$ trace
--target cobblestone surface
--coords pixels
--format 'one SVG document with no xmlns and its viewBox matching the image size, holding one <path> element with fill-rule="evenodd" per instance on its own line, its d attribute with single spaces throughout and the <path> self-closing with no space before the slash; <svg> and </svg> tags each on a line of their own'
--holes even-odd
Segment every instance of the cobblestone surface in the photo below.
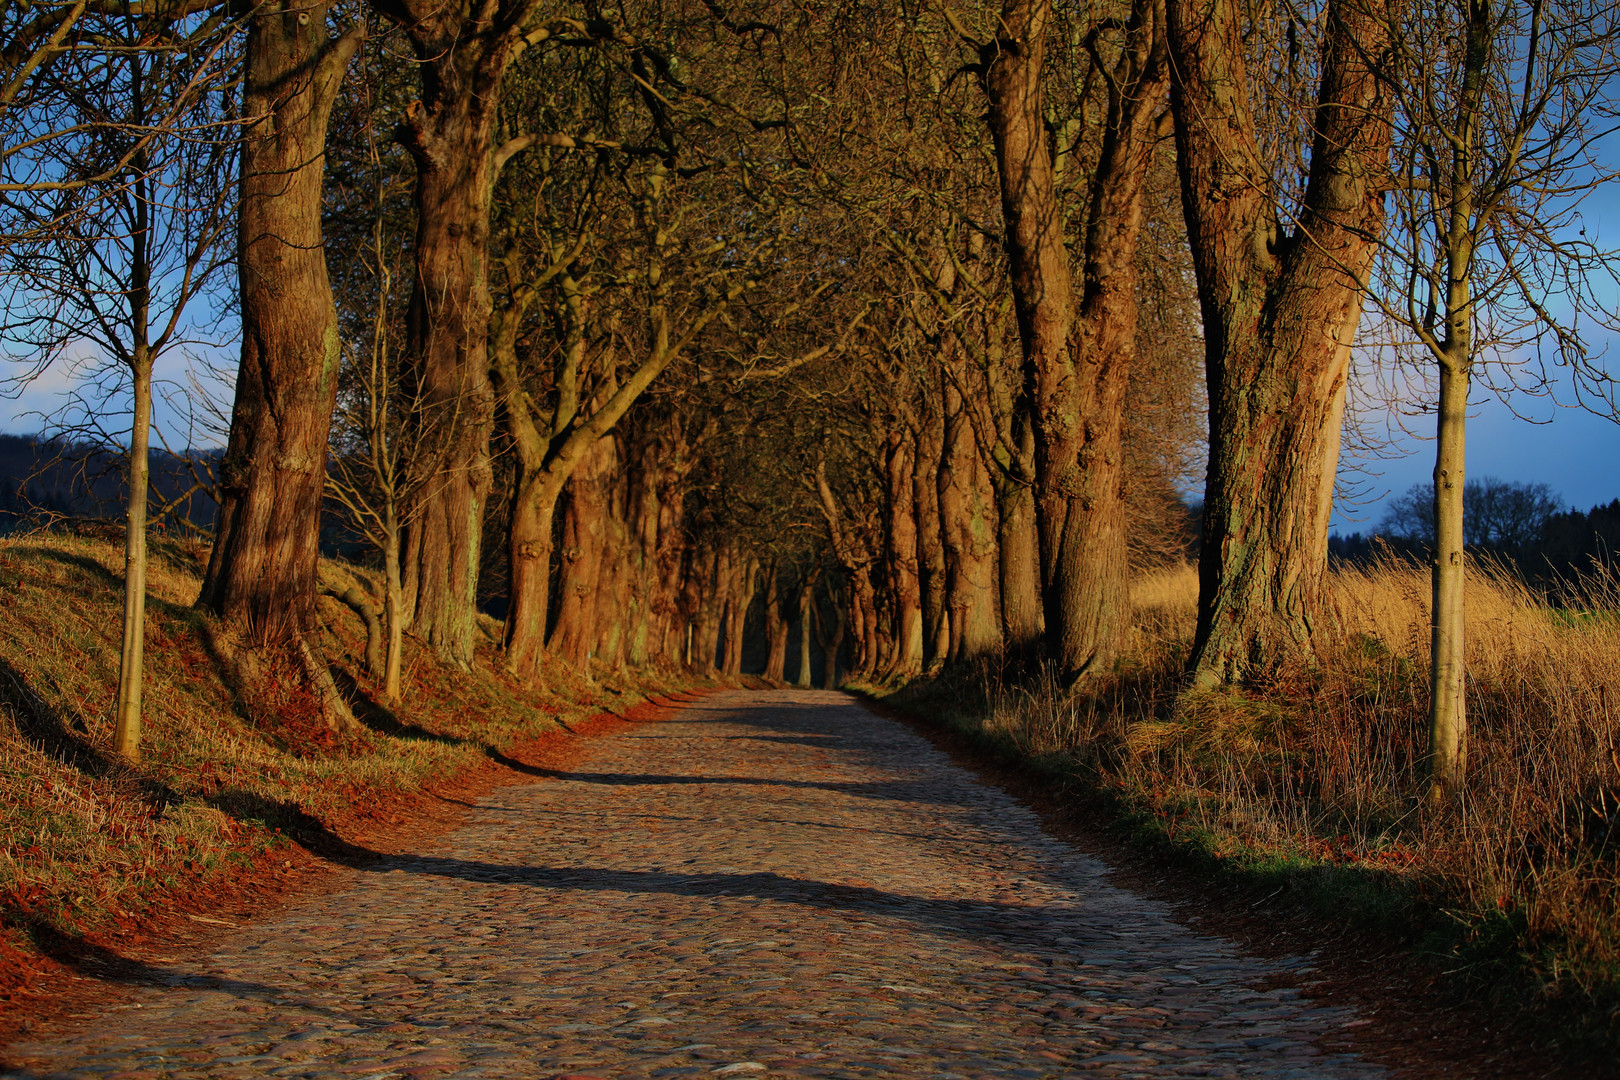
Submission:
<svg viewBox="0 0 1620 1080">
<path fill-rule="evenodd" d="M 124 1008 L 63 1040 L 12 1045 L 3 1077 L 640 1077 L 729 1076 L 978 1078 L 1161 1077 L 1365 1078 L 1384 1075 L 1375 1065 L 1318 1050 L 1312 1039 L 1354 1018 L 1275 984 L 1307 963 L 1264 961 L 1182 927 L 1158 904 L 1108 884 L 1103 865 L 1043 833 L 1033 815 L 1000 791 L 981 785 L 920 738 L 837 693 L 780 691 L 713 695 L 670 719 L 603 740 L 581 770 L 494 792 L 461 829 L 419 853 L 354 873 L 349 884 L 248 929 L 223 952 L 163 969 L 165 985 L 136 988 Z"/>
</svg>

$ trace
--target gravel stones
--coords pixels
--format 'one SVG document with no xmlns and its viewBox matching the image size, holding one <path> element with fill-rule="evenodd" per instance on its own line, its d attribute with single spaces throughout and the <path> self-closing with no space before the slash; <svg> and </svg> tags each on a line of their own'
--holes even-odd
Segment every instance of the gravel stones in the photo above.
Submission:
<svg viewBox="0 0 1620 1080">
<path fill-rule="evenodd" d="M 1305 971 L 1306 960 L 1264 961 L 1179 925 L 1162 905 L 1107 883 L 1107 867 L 1044 833 L 1032 813 L 958 768 L 922 739 L 838 693 L 791 690 L 713 694 L 665 721 L 599 740 L 587 765 L 491 793 L 461 829 L 411 855 L 351 874 L 348 885 L 251 927 L 215 956 L 162 967 L 156 984 L 134 988 L 127 1006 L 66 1037 L 11 1045 L 1 1077 L 536 1077 L 675 1077 L 962 1078 L 1150 1077 L 1369 1078 L 1383 1070 L 1347 1055 L 1319 1052 L 1314 1037 L 1355 1022 L 1349 1010 L 1320 1007 L 1278 979 Z"/>
</svg>

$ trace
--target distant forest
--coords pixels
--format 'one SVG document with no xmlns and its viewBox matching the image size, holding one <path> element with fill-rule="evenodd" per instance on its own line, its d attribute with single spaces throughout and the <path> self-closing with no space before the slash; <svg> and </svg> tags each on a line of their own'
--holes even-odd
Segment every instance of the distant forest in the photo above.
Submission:
<svg viewBox="0 0 1620 1080">
<path fill-rule="evenodd" d="M 1528 584 L 1558 594 L 1579 590 L 1582 579 L 1596 573 L 1605 577 L 1620 571 L 1620 498 L 1594 506 L 1586 511 L 1558 508 L 1555 503 L 1520 530 L 1469 538 L 1469 553 L 1514 569 Z M 1330 560 L 1363 564 L 1392 553 L 1426 562 L 1430 549 L 1421 521 L 1405 529 L 1392 512 L 1373 532 L 1331 536 L 1329 543 Z M 1398 502 L 1411 502 L 1428 485 L 1420 485 Z"/>
<path fill-rule="evenodd" d="M 69 519 L 96 519 L 123 520 L 126 495 L 124 452 L 119 449 L 62 439 L 0 434 L 0 535 L 8 535 Z M 194 451 L 182 456 L 159 449 L 151 452 L 154 525 L 171 530 L 212 532 L 217 510 L 212 488 L 220 451 Z"/>
</svg>

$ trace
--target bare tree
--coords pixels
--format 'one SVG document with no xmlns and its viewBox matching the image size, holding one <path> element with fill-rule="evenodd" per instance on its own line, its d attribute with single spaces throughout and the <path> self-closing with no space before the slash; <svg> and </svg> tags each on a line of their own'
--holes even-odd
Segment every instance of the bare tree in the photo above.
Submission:
<svg viewBox="0 0 1620 1080">
<path fill-rule="evenodd" d="M 1595 292 L 1620 278 L 1620 256 L 1585 236 L 1581 202 L 1616 173 L 1600 156 L 1600 141 L 1617 129 L 1611 91 L 1620 67 L 1620 5 L 1565 0 L 1410 0 L 1407 18 L 1390 27 L 1391 54 L 1385 74 L 1398 107 L 1391 182 L 1397 224 L 1384 241 L 1382 274 L 1371 293 L 1382 316 L 1435 365 L 1438 375 L 1436 458 L 1433 491 L 1433 595 L 1431 651 L 1430 766 L 1436 796 L 1460 786 L 1466 769 L 1465 662 L 1463 628 L 1465 513 L 1470 491 L 1463 471 L 1469 390 L 1484 357 L 1508 361 L 1532 347 L 1566 365 L 1578 394 L 1614 414 L 1613 382 L 1588 354 L 1587 329 L 1616 323 Z"/>
<path fill-rule="evenodd" d="M 371 245 L 361 257 L 375 292 L 367 338 L 346 356 L 334 417 L 331 455 L 326 480 L 326 492 L 345 509 L 348 522 L 381 553 L 384 574 L 383 625 L 386 639 L 381 658 L 367 658 L 383 682 L 382 699 L 391 706 L 400 704 L 405 620 L 402 563 L 402 537 L 417 490 L 434 482 L 439 470 L 433 446 L 419 446 L 421 402 L 401 372 L 394 266 L 401 265 L 403 244 L 389 234 L 385 206 L 389 193 L 388 177 L 382 177 L 374 209 Z M 376 614 L 365 599 L 334 593 L 370 623 Z"/>
<path fill-rule="evenodd" d="M 59 130 L 94 131 L 94 140 L 43 138 L 33 146 L 32 165 L 81 198 L 71 214 L 35 212 L 32 219 L 53 225 L 9 247 L 6 337 L 28 344 L 33 372 L 77 354 L 79 374 L 92 387 L 83 420 L 101 443 L 127 441 L 127 503 L 123 637 L 114 737 L 115 750 L 134 761 L 140 753 L 151 441 L 155 366 L 160 358 L 193 342 L 207 318 L 192 309 L 229 258 L 220 241 L 232 217 L 234 191 L 226 178 L 233 151 L 220 96 L 207 92 L 229 80 L 231 30 L 210 19 L 111 14 L 71 22 L 97 44 L 32 72 L 36 84 L 50 82 Z M 124 438 L 102 429 L 100 420 L 127 391 L 132 422 Z"/>
</svg>

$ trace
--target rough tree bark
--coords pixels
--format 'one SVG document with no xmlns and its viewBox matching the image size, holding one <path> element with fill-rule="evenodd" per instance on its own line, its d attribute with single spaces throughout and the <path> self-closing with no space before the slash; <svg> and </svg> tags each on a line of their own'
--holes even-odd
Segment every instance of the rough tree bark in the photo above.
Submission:
<svg viewBox="0 0 1620 1080">
<path fill-rule="evenodd" d="M 488 247 L 496 137 L 502 78 L 520 43 L 535 0 L 372 0 L 373 7 L 403 30 L 416 53 L 423 96 L 409 106 L 397 136 L 416 162 L 415 282 L 407 314 L 407 356 L 422 406 L 421 417 L 437 465 L 434 482 L 420 486 L 406 515 L 404 591 L 413 632 L 445 660 L 465 667 L 472 662 L 476 628 L 476 591 L 484 507 L 492 478 L 488 446 L 494 419 L 494 397 L 487 368 L 490 306 Z"/>
<path fill-rule="evenodd" d="M 1066 555 L 1061 549 L 1068 488 L 1076 479 L 1077 438 L 1072 362 L 1069 353 L 1073 316 L 1072 282 L 1044 120 L 1042 86 L 1046 34 L 1051 16 L 1051 0 L 1007 0 L 1002 10 L 997 37 L 982 48 L 983 84 L 989 106 L 988 118 L 996 152 L 1011 285 L 1024 360 L 1025 385 L 1033 401 L 1036 515 L 1040 545 L 1043 610 L 1048 659 L 1059 662 L 1067 676 L 1071 658 L 1083 664 L 1084 644 L 1070 639 L 1054 578 Z"/>
<path fill-rule="evenodd" d="M 242 144 L 238 251 L 242 329 L 241 357 L 229 438 L 221 468 L 219 524 L 197 604 L 243 626 L 255 644 L 291 644 L 298 658 L 311 655 L 303 639 L 315 628 L 319 519 L 326 478 L 325 462 L 340 359 L 338 319 L 330 291 L 321 226 L 325 135 L 337 88 L 360 37 L 358 29 L 331 40 L 326 29 L 329 5 L 271 0 L 255 9 L 249 22 L 242 105 L 249 120 Z M 308 673 L 322 693 L 329 722 L 345 726 L 353 721 L 330 690 L 330 677 L 318 663 Z"/>
<path fill-rule="evenodd" d="M 1040 565 L 1033 489 L 1027 485 L 1008 480 L 997 483 L 997 534 L 1000 613 L 1003 638 L 1008 651 L 1015 656 L 1028 656 L 1044 637 L 1039 570 Z"/>
<path fill-rule="evenodd" d="M 928 395 L 916 418 L 912 487 L 917 520 L 919 568 L 923 619 L 925 665 L 932 669 L 944 663 L 948 657 L 952 631 L 946 591 L 946 561 L 938 486 L 944 430 L 939 401 L 935 395 Z"/>
<path fill-rule="evenodd" d="M 561 566 L 558 582 L 559 603 L 556 620 L 547 646 L 551 652 L 580 671 L 586 673 L 596 637 L 597 605 L 600 589 L 607 524 L 609 494 L 617 469 L 616 447 L 613 438 L 601 438 L 587 452 L 567 484 L 561 540 Z"/>
<path fill-rule="evenodd" d="M 913 445 L 903 434 L 895 433 L 890 436 L 884 455 L 886 560 L 894 609 L 892 655 L 886 665 L 887 673 L 898 678 L 921 673 L 924 657 L 923 616 L 918 554 L 918 534 L 912 480 Z"/>
<path fill-rule="evenodd" d="M 1201 557 L 1199 617 L 1191 666 L 1195 686 L 1209 686 L 1263 678 L 1289 659 L 1308 655 L 1324 610 L 1327 537 L 1351 345 L 1361 316 L 1362 286 L 1383 222 L 1382 182 L 1389 162 L 1391 98 L 1375 70 L 1388 46 L 1389 0 L 1328 0 L 1319 93 L 1305 194 L 1293 228 L 1285 233 L 1272 193 L 1271 172 L 1258 144 L 1245 64 L 1242 5 L 1232 0 L 1170 0 L 1167 30 L 1182 198 L 1198 285 L 1204 330 L 1211 432 Z"/>
<path fill-rule="evenodd" d="M 1025 386 L 1033 405 L 1036 516 L 1039 535 L 1046 655 L 1066 681 L 1113 666 L 1127 626 L 1122 478 L 1122 401 L 1135 335 L 1135 252 L 1143 186 L 1164 75 L 1153 0 L 1137 0 L 1126 28 L 1124 48 L 1116 65 L 1097 64 L 1110 88 L 1110 114 L 1093 189 L 1081 296 L 1077 313 L 1043 112 L 1042 91 L 1045 37 L 1051 17 L 1051 0 L 1006 0 L 997 37 L 983 48 L 983 79 L 999 169 L 1012 290 L 1024 356 Z M 1096 30 L 1087 42 L 1096 51 Z"/>
<path fill-rule="evenodd" d="M 1168 76 L 1163 40 L 1162 0 L 1135 0 L 1118 56 L 1107 64 L 1093 34 L 1087 41 L 1108 88 L 1108 111 L 1091 189 L 1074 332 L 1071 370 L 1060 377 L 1072 386 L 1070 427 L 1074 442 L 1058 447 L 1058 440 L 1047 439 L 1048 475 L 1067 469 L 1060 491 L 1041 490 L 1042 541 L 1056 544 L 1047 587 L 1058 599 L 1054 609 L 1063 622 L 1061 640 L 1052 642 L 1063 671 L 1071 676 L 1112 668 L 1122 652 L 1130 626 L 1124 461 L 1125 397 L 1135 359 L 1138 329 L 1137 258 L 1146 184 L 1162 116 L 1167 120 L 1165 96 Z M 1065 397 L 1059 391 L 1047 396 L 1047 408 Z"/>
<path fill-rule="evenodd" d="M 950 660 L 955 663 L 999 653 L 1002 641 L 997 590 L 996 510 L 990 475 L 986 469 L 963 396 L 949 375 L 942 380 L 945 421 L 945 446 L 937 482 L 946 556 L 948 602 L 950 610 Z M 1033 541 L 1033 528 L 1027 541 Z"/>
</svg>

